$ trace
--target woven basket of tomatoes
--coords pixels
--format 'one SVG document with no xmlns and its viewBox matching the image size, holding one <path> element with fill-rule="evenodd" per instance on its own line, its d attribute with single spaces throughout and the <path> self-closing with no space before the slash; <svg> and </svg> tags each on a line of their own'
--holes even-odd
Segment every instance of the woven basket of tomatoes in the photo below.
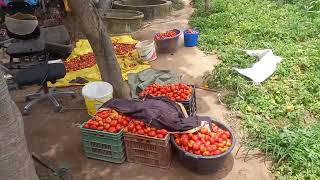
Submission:
<svg viewBox="0 0 320 180">
<path fill-rule="evenodd" d="M 156 33 L 154 37 L 154 40 L 156 44 L 157 51 L 161 53 L 174 53 L 177 49 L 178 45 L 179 37 L 181 34 L 180 30 L 176 29 L 172 29 L 174 30 L 168 30 L 170 31 Z"/>
<path fill-rule="evenodd" d="M 143 91 L 139 93 L 139 97 L 142 99 L 143 97 L 147 95 L 158 96 L 165 96 L 169 98 L 171 100 L 182 104 L 184 107 L 186 111 L 189 116 L 195 116 L 196 114 L 196 96 L 195 87 L 194 85 L 190 85 L 183 83 L 179 83 L 175 84 L 169 84 L 165 85 L 153 84 L 146 87 Z"/>
<path fill-rule="evenodd" d="M 85 153 L 86 157 L 117 163 L 123 163 L 126 159 L 123 140 L 123 128 L 128 125 L 132 118 L 124 115 L 114 110 L 110 109 L 103 109 L 98 111 L 94 117 L 80 126 L 80 128 L 83 138 L 83 146 Z"/>
<path fill-rule="evenodd" d="M 171 148 L 170 137 L 168 133 L 165 129 L 158 129 L 147 126 L 143 121 L 134 120 L 129 123 L 129 125 L 124 128 L 124 141 L 126 149 L 127 159 L 128 162 L 143 164 L 150 166 L 162 168 L 169 168 L 171 160 L 172 152 Z"/>
<path fill-rule="evenodd" d="M 172 140 L 173 145 L 177 151 L 179 160 L 183 166 L 192 171 L 201 174 L 209 174 L 215 172 L 223 167 L 227 157 L 233 149 L 235 145 L 235 138 L 231 131 L 228 127 L 217 121 L 213 121 L 211 132 L 206 128 L 202 128 L 198 131 L 193 133 L 178 134 L 172 135 L 171 142 Z"/>
</svg>

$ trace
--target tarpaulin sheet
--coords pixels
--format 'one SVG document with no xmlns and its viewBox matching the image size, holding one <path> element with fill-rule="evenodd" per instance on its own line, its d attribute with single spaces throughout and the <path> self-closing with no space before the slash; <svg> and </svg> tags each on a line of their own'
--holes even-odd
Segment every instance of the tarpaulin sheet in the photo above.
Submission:
<svg viewBox="0 0 320 180">
<path fill-rule="evenodd" d="M 70 83 L 70 81 L 79 77 L 86 79 L 90 82 L 97 81 L 101 80 L 101 76 L 97 65 L 87 68 L 75 71 L 71 71 L 67 73 L 65 77 L 62 79 L 57 80 L 55 84 L 48 83 L 48 87 L 63 87 L 77 85 L 83 85 L 85 84 Z M 119 64 L 121 69 L 123 79 L 126 80 L 128 79 L 128 73 L 137 73 L 151 67 L 148 63 L 144 63 L 140 61 L 137 51 L 135 50 L 124 55 L 116 55 Z M 74 49 L 66 61 L 70 61 L 72 58 L 87 54 L 93 51 L 90 45 L 88 40 L 84 39 L 80 39 L 76 44 Z M 119 43 L 135 44 L 139 41 L 134 40 L 131 36 L 127 35 L 122 36 L 118 36 L 112 37 L 112 41 Z"/>
</svg>

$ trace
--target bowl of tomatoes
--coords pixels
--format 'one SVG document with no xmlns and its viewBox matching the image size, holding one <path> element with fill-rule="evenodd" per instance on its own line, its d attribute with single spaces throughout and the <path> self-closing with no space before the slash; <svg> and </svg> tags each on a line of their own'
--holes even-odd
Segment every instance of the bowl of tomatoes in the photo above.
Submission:
<svg viewBox="0 0 320 180">
<path fill-rule="evenodd" d="M 176 51 L 178 46 L 179 36 L 181 35 L 181 31 L 177 29 L 173 29 L 165 32 L 159 32 L 155 34 L 154 39 L 156 46 L 157 51 L 161 53 L 172 53 Z"/>
<path fill-rule="evenodd" d="M 178 154 L 178 158 L 182 165 L 188 169 L 196 173 L 201 174 L 208 174 L 213 173 L 223 167 L 226 159 L 233 149 L 235 145 L 236 141 L 234 136 L 230 128 L 218 121 L 213 121 L 210 130 L 207 128 L 202 128 L 198 131 L 193 133 L 185 133 L 175 134 L 171 136 L 171 140 L 174 147 Z"/>
</svg>

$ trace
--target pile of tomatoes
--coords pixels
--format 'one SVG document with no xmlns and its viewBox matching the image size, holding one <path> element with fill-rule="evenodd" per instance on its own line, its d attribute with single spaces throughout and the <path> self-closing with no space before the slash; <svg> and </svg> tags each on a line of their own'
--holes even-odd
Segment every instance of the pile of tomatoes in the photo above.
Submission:
<svg viewBox="0 0 320 180">
<path fill-rule="evenodd" d="M 117 43 L 115 42 L 113 43 L 116 55 L 124 55 L 134 50 L 135 50 L 135 45 L 137 44 L 133 44 Z"/>
<path fill-rule="evenodd" d="M 177 84 L 172 84 L 164 85 L 154 84 L 150 85 L 147 87 L 140 93 L 139 94 L 140 97 L 143 97 L 149 94 L 149 95 L 156 96 L 165 96 L 172 100 L 173 101 L 184 101 L 189 100 L 192 93 L 192 87 L 184 83 L 179 83 Z"/>
<path fill-rule="evenodd" d="M 165 138 L 168 133 L 166 129 L 160 129 L 152 128 L 146 125 L 143 121 L 135 119 L 129 116 L 127 116 L 112 109 L 105 109 L 107 110 L 102 110 L 97 112 L 96 115 L 83 125 L 83 128 L 97 130 L 112 133 L 118 133 L 123 128 L 125 133 L 129 133 L 141 135 L 145 136 L 158 138 L 162 139 Z"/>
<path fill-rule="evenodd" d="M 82 55 L 78 57 L 73 58 L 69 60 L 64 63 L 66 68 L 67 72 L 74 71 L 82 69 L 91 67 L 95 65 L 96 64 L 96 60 L 94 54 L 92 53 L 87 53 L 89 54 Z"/>
<path fill-rule="evenodd" d="M 155 39 L 158 40 L 162 40 L 167 38 L 171 38 L 177 36 L 177 32 L 173 30 L 169 30 L 171 31 L 167 31 L 163 33 L 158 33 L 155 35 Z"/>
<path fill-rule="evenodd" d="M 182 147 L 182 149 L 190 153 L 198 155 L 207 156 L 211 156 L 218 155 L 222 153 L 227 151 L 232 145 L 232 142 L 230 132 L 221 129 L 217 126 L 213 124 L 211 132 L 208 128 L 201 128 L 201 130 L 197 132 L 193 133 L 185 134 L 176 134 L 174 135 L 176 144 Z"/>
<path fill-rule="evenodd" d="M 167 130 L 163 129 L 160 129 L 152 128 L 146 125 L 145 124 L 143 121 L 136 120 L 132 120 L 127 127 L 124 128 L 124 132 L 127 133 L 131 133 L 145 136 L 154 137 L 162 139 L 165 138 L 168 133 Z"/>
<path fill-rule="evenodd" d="M 123 114 L 117 112 L 117 111 L 110 109 L 106 110 L 103 110 L 96 113 L 96 115 L 85 124 L 84 124 L 83 128 L 91 129 L 108 132 L 112 133 L 116 133 L 118 132 L 126 126 L 127 126 L 132 119 L 131 117 L 123 115 Z"/>
</svg>

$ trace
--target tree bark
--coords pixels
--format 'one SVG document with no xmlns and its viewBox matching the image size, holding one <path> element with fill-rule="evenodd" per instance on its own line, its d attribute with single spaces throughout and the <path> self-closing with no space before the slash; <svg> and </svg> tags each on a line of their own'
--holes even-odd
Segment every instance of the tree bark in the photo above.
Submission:
<svg viewBox="0 0 320 180">
<path fill-rule="evenodd" d="M 210 8 L 210 0 L 205 0 L 205 11 L 208 11 Z"/>
<path fill-rule="evenodd" d="M 120 67 L 117 61 L 114 50 L 112 42 L 107 32 L 107 28 L 103 23 L 99 15 L 97 10 L 94 6 L 93 0 L 69 0 L 69 2 L 73 19 L 80 23 L 83 32 L 88 39 L 93 49 L 99 69 L 101 74 L 102 80 L 106 81 L 112 84 L 114 89 L 115 97 L 122 98 L 126 97 L 126 92 L 124 86 L 124 82 L 121 73 Z"/>
<path fill-rule="evenodd" d="M 28 151 L 27 145 L 24 132 L 24 127 L 22 118 L 21 114 L 16 105 L 11 99 L 10 95 L 7 88 L 6 82 L 4 78 L 4 72 L 0 67 L 0 180 L 38 180 L 33 161 Z"/>
</svg>

